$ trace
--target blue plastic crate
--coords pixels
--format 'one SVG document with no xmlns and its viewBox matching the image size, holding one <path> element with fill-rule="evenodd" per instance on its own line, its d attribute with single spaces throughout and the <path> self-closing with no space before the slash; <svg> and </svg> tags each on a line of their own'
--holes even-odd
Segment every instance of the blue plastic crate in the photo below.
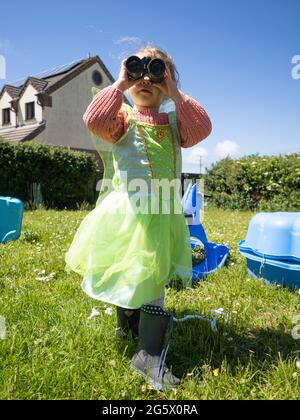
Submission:
<svg viewBox="0 0 300 420">
<path fill-rule="evenodd" d="M 3 243 L 10 241 L 15 240 L 20 236 L 21 232 L 22 222 L 23 218 L 24 206 L 23 202 L 17 198 L 0 196 L 0 242 Z"/>
</svg>

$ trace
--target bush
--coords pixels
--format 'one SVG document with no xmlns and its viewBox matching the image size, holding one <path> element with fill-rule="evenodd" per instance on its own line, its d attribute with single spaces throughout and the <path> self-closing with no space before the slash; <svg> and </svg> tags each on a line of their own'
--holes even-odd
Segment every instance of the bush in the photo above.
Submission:
<svg viewBox="0 0 300 420">
<path fill-rule="evenodd" d="M 232 159 L 228 157 L 216 163 L 207 172 L 205 176 L 205 192 L 212 195 L 210 202 L 213 205 L 227 209 L 270 211 L 300 211 L 300 154 L 295 154 L 272 156 L 270 157 L 254 155 L 247 156 L 237 160 Z"/>
<path fill-rule="evenodd" d="M 10 196 L 18 198 L 27 204 L 32 202 L 32 184 L 40 184 L 45 208 L 59 209 L 68 208 L 75 209 L 83 203 L 87 203 L 94 204 L 96 199 L 97 165 L 95 161 L 88 153 L 75 151 L 70 151 L 64 147 L 44 145 L 30 141 L 18 144 L 13 144 L 2 139 L 0 142 L 0 195 L 5 196 Z"/>
</svg>

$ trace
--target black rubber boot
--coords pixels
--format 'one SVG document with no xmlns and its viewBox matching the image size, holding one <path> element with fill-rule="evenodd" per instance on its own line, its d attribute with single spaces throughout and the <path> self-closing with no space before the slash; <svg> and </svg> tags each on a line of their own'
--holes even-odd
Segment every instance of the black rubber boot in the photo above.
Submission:
<svg viewBox="0 0 300 420">
<path fill-rule="evenodd" d="M 173 329 L 173 315 L 163 310 L 160 306 L 148 305 L 143 305 L 141 309 L 139 328 L 139 341 L 136 352 L 133 357 L 131 363 L 131 367 L 137 371 L 141 375 L 148 380 L 151 385 L 156 389 L 160 391 L 176 387 L 180 384 L 180 380 L 173 375 L 166 367 L 165 360 L 170 342 L 172 337 Z M 169 333 L 167 339 L 166 336 L 168 326 L 169 324 Z"/>
<path fill-rule="evenodd" d="M 115 330 L 117 337 L 127 337 L 131 333 L 132 338 L 138 338 L 138 329 L 140 317 L 140 309 L 128 309 L 116 306 L 117 318 L 117 324 Z"/>
</svg>

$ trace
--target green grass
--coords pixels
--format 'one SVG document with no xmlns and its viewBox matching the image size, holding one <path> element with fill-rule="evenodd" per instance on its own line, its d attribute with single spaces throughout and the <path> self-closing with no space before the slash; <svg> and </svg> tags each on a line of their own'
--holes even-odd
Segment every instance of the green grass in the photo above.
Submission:
<svg viewBox="0 0 300 420">
<path fill-rule="evenodd" d="M 88 298 L 80 289 L 81 278 L 76 272 L 68 275 L 64 270 L 64 255 L 80 222 L 89 211 L 56 211 L 39 209 L 35 211 L 25 211 L 21 237 L 15 241 L 0 245 L 0 314 L 6 318 L 7 338 L 0 341 L 0 399 L 231 399 L 299 399 L 300 371 L 296 369 L 294 352 L 300 348 L 300 343 L 292 338 L 291 333 L 293 316 L 300 314 L 299 293 L 274 286 L 266 286 L 263 282 L 251 279 L 248 275 L 245 261 L 238 251 L 237 244 L 240 239 L 244 239 L 252 213 L 208 209 L 205 213 L 204 225 L 209 240 L 230 245 L 230 255 L 227 265 L 192 289 L 178 290 L 168 287 L 166 295 L 166 309 L 178 317 L 188 314 L 210 315 L 210 310 L 222 307 L 231 319 L 218 318 L 218 333 L 213 333 L 206 322 L 194 320 L 175 325 L 174 336 L 167 357 L 168 364 L 172 366 L 174 373 L 183 379 L 180 387 L 166 395 L 150 389 L 145 383 L 130 367 L 130 361 L 135 349 L 135 341 L 116 339 L 114 335 L 115 311 L 112 316 L 104 313 L 104 303 Z M 102 314 L 90 321 L 86 320 L 95 306 Z M 45 276 L 54 273 L 49 281 L 40 281 L 36 279 L 39 275 Z"/>
</svg>

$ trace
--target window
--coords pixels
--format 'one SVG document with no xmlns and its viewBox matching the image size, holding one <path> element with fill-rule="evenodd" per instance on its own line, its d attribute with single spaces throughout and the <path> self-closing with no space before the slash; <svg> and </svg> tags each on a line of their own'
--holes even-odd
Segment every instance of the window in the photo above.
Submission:
<svg viewBox="0 0 300 420">
<path fill-rule="evenodd" d="M 25 104 L 26 108 L 26 115 L 25 119 L 27 120 L 34 119 L 35 117 L 35 104 L 34 102 L 30 102 Z"/>
<path fill-rule="evenodd" d="M 10 116 L 10 108 L 6 108 L 2 110 L 2 119 L 3 125 L 5 124 L 9 124 L 11 123 Z"/>
<path fill-rule="evenodd" d="M 101 74 L 98 70 L 94 70 L 92 74 L 92 80 L 93 82 L 96 86 L 100 86 L 102 82 L 102 78 Z"/>
</svg>

